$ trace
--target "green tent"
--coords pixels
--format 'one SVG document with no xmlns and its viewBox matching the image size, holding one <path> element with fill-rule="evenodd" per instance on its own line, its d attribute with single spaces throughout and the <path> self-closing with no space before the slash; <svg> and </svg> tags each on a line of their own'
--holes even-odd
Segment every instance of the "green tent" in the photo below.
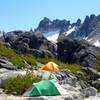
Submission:
<svg viewBox="0 0 100 100">
<path fill-rule="evenodd" d="M 56 88 L 55 84 L 55 80 L 43 80 L 37 83 L 34 83 L 30 93 L 30 96 L 53 96 L 60 95 L 60 93 L 58 89 Z"/>
</svg>

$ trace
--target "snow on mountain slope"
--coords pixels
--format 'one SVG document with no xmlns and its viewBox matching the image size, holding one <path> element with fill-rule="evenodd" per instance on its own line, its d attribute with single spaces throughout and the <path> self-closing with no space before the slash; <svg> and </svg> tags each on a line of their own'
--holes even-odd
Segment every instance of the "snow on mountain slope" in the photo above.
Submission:
<svg viewBox="0 0 100 100">
<path fill-rule="evenodd" d="M 93 45 L 94 45 L 98 47 L 100 46 L 100 41 L 97 40 Z"/>
<path fill-rule="evenodd" d="M 87 41 L 91 44 L 97 47 L 100 47 L 100 39 L 99 41 L 96 37 L 96 39 L 94 38 L 84 37 L 83 39 Z"/>
<path fill-rule="evenodd" d="M 79 18 L 76 22 L 72 23 L 69 23 L 71 22 L 65 19 L 63 20 L 56 19 L 51 21 L 50 19 L 45 17 L 44 19 L 40 21 L 39 25 L 35 30 L 35 32 L 39 32 L 43 33 L 46 38 L 51 41 L 56 42 L 57 42 L 57 38 L 63 35 L 64 36 L 65 36 L 73 38 L 79 38 L 83 39 L 87 41 L 91 44 L 97 46 L 99 46 L 100 48 L 100 15 L 97 15 L 97 16 L 93 14 L 89 15 L 91 16 L 86 16 L 86 17 L 83 22 L 82 24 L 80 19 Z"/>
<path fill-rule="evenodd" d="M 63 34 L 65 34 L 65 36 L 67 36 L 73 32 L 76 31 L 76 27 L 73 27 L 71 28 Z"/>
<path fill-rule="evenodd" d="M 58 37 L 60 32 L 59 30 L 54 30 L 56 31 L 50 31 L 45 33 L 44 35 L 48 40 L 53 42 L 57 42 Z"/>
</svg>

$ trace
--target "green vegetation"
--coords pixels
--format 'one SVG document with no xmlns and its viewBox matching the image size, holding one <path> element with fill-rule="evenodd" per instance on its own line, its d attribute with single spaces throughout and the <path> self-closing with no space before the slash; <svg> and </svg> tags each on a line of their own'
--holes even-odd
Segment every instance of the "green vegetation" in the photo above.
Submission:
<svg viewBox="0 0 100 100">
<path fill-rule="evenodd" d="M 82 67 L 81 65 L 76 64 L 72 64 L 64 63 L 53 58 L 38 58 L 36 59 L 39 63 L 40 61 L 43 65 L 44 64 L 50 61 L 54 62 L 59 65 L 59 69 L 67 69 L 71 71 L 71 73 L 75 74 L 76 76 L 77 72 L 77 71 L 81 71 Z"/>
<path fill-rule="evenodd" d="M 94 83 L 94 87 L 98 90 L 99 93 L 100 91 L 100 81 L 98 80 L 97 79 Z"/>
<path fill-rule="evenodd" d="M 96 65 L 92 67 L 93 69 L 99 72 L 100 72 L 100 55 L 98 55 L 96 56 L 97 60 Z M 100 91 L 100 80 L 96 80 L 95 82 L 94 80 L 94 86 L 98 91 L 99 93 Z"/>
<path fill-rule="evenodd" d="M 53 58 L 47 58 L 49 57 L 43 58 L 36 58 L 30 55 L 22 55 L 18 54 L 13 50 L 12 49 L 5 46 L 4 45 L 3 43 L 0 43 L 0 57 L 5 57 L 16 66 L 19 68 L 22 68 L 27 66 L 27 64 L 23 61 L 25 61 L 30 65 L 31 65 L 33 69 L 37 69 L 41 66 L 37 66 L 37 62 L 44 64 L 45 64 L 51 61 L 56 63 L 57 64 L 58 64 L 60 69 L 67 69 L 71 71 L 71 73 L 76 74 L 74 75 L 78 76 L 77 73 L 77 72 L 81 72 L 82 66 L 77 64 L 66 64 Z"/>
<path fill-rule="evenodd" d="M 13 52 L 15 51 L 10 48 L 7 48 L 6 45 L 5 47 L 3 43 L 0 43 L 0 57 L 5 57 L 16 66 L 19 68 L 24 67 L 25 67 L 25 65 L 22 58 L 21 59 L 21 55 L 20 55 L 15 52 Z"/>
<path fill-rule="evenodd" d="M 58 68 L 63 67 L 63 69 L 69 69 L 73 74 L 77 74 L 77 71 L 81 71 L 82 66 L 75 64 L 66 64 L 53 58 L 47 58 L 49 57 L 43 58 L 36 58 L 30 55 L 22 55 L 18 54 L 13 50 L 12 49 L 5 46 L 4 45 L 3 43 L 0 43 L 0 57 L 5 57 L 16 66 L 19 68 L 22 68 L 27 66 L 27 64 L 23 61 L 25 61 L 30 65 L 31 65 L 33 69 L 38 69 L 37 62 L 44 64 L 45 64 L 50 61 L 57 63 L 60 67 Z"/>
<path fill-rule="evenodd" d="M 81 65 L 75 64 L 64 64 L 65 68 L 70 70 L 73 74 L 77 75 L 77 72 L 80 71 L 81 71 L 82 67 Z"/>
<path fill-rule="evenodd" d="M 99 72 L 100 72 L 100 55 L 96 55 L 98 56 L 95 58 L 97 58 L 97 62 L 95 66 L 93 66 L 93 70 L 94 69 Z"/>
<path fill-rule="evenodd" d="M 2 43 L 0 41 L 0 58 L 4 58 L 3 57 L 8 59 L 11 62 L 18 68 L 23 68 L 27 67 L 28 63 L 31 67 L 32 66 L 33 69 L 37 69 L 41 66 L 37 66 L 37 64 L 38 62 L 42 64 L 45 64 L 52 61 L 53 62 L 54 62 L 59 65 L 59 69 L 63 69 L 70 70 L 70 72 L 74 74 L 78 79 L 79 81 L 79 79 L 83 79 L 84 83 L 86 83 L 87 85 L 87 83 L 91 78 L 91 76 L 87 73 L 83 72 L 82 69 L 83 67 L 81 65 L 75 64 L 67 64 L 57 60 L 57 59 L 45 57 L 46 58 L 36 58 L 31 55 L 22 55 L 17 53 L 12 49 L 7 47 Z M 28 74 L 24 76 L 17 76 L 19 77 L 9 79 L 6 81 L 5 90 L 8 93 L 14 93 L 18 95 L 20 95 L 24 93 L 32 84 L 33 82 L 37 82 L 41 80 L 42 78 L 41 76 L 37 76 L 30 74 Z M 97 63 L 95 67 L 92 68 L 98 71 L 100 71 L 100 55 L 98 55 L 97 58 Z M 95 85 L 95 86 L 98 90 L 99 92 L 100 90 L 100 83 L 96 82 Z"/>
<path fill-rule="evenodd" d="M 62 34 L 58 39 L 58 41 L 61 41 L 66 40 L 66 39 L 65 35 Z"/>
<path fill-rule="evenodd" d="M 14 78 L 11 78 L 6 81 L 5 90 L 6 93 L 10 93 L 18 95 L 22 95 L 27 89 L 31 87 L 31 86 L 34 82 L 38 82 L 43 78 L 41 76 L 37 75 L 33 75 L 29 73 L 27 75 L 23 76 L 18 76 Z"/>
</svg>

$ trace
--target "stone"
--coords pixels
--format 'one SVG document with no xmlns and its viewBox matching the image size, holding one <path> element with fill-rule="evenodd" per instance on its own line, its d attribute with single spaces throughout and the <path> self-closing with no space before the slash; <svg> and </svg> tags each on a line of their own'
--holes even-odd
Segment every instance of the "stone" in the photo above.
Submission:
<svg viewBox="0 0 100 100">
<path fill-rule="evenodd" d="M 93 69 L 94 68 L 90 68 L 86 67 L 88 68 L 82 68 L 82 70 L 88 74 L 90 74 L 92 76 L 92 80 L 96 80 L 100 78 L 100 73 Z"/>
<path fill-rule="evenodd" d="M 93 87 L 89 87 L 82 90 L 82 91 L 85 97 L 94 96 L 96 96 L 97 92 L 97 89 Z"/>
<path fill-rule="evenodd" d="M 13 70 L 9 70 L 3 73 L 0 73 L 0 88 L 3 88 L 5 84 L 5 81 L 10 78 L 17 77 L 19 75 L 25 75 L 26 73 L 27 72 L 23 70 L 19 70 L 15 71 Z"/>
<path fill-rule="evenodd" d="M 94 66 L 96 63 L 96 59 L 97 61 L 96 55 L 99 55 L 100 53 L 100 48 L 95 47 L 91 45 L 87 42 L 84 40 L 76 38 L 78 39 L 75 39 L 67 37 L 65 37 L 57 43 L 58 49 L 57 48 L 58 59 L 63 62 L 68 63 L 75 63 L 80 64 L 87 67 Z"/>
<path fill-rule="evenodd" d="M 16 31 L 12 31 L 5 34 L 5 44 L 9 44 L 10 45 L 6 47 L 9 47 L 13 49 L 17 52 L 23 54 L 30 54 L 34 56 L 35 57 L 43 57 L 41 58 L 46 57 L 54 57 L 52 58 L 56 57 L 56 45 L 53 43 L 49 41 L 44 37 L 42 33 L 38 32 L 24 31 L 18 30 Z"/>
<path fill-rule="evenodd" d="M 0 68 L 3 68 L 11 70 L 16 70 L 17 69 L 16 66 L 15 66 L 10 62 L 6 59 L 1 59 L 0 57 Z"/>
</svg>

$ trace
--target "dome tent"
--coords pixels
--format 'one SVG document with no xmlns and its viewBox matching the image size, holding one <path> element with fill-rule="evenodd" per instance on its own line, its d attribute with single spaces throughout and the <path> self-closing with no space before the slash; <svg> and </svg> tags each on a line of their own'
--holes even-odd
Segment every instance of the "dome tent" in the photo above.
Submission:
<svg viewBox="0 0 100 100">
<path fill-rule="evenodd" d="M 42 68 L 39 69 L 43 70 L 52 71 L 59 71 L 58 65 L 56 63 L 52 62 L 48 62 L 48 63 L 40 67 Z"/>
<path fill-rule="evenodd" d="M 33 87 L 31 91 L 30 96 L 44 96 L 42 95 L 49 96 L 53 95 L 51 96 L 60 95 L 60 93 L 56 87 L 53 80 L 43 80 L 37 83 L 35 83 L 34 82 Z"/>
<path fill-rule="evenodd" d="M 23 95 L 24 96 L 29 96 L 33 97 L 38 96 L 53 96 L 60 95 L 64 95 L 68 94 L 69 95 L 66 91 L 66 90 L 61 87 L 56 81 L 57 80 L 53 79 L 51 80 L 43 80 L 37 83 L 34 83 L 31 88 L 26 91 Z"/>
</svg>

